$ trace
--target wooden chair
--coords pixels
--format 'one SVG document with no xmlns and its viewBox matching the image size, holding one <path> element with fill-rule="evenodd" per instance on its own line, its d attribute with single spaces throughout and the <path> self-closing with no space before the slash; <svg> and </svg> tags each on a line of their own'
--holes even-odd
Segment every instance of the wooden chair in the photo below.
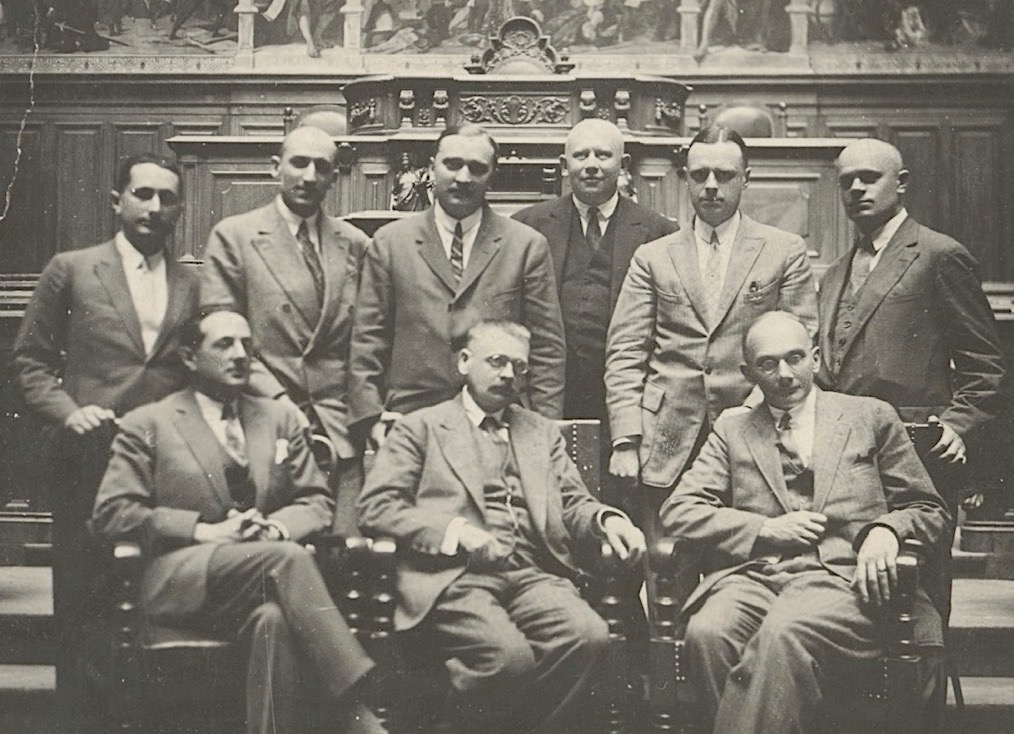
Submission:
<svg viewBox="0 0 1014 734">
<path fill-rule="evenodd" d="M 439 731 L 440 706 L 447 689 L 447 681 L 442 667 L 433 666 L 433 651 L 423 636 L 414 632 L 393 634 L 395 545 L 391 540 L 378 539 L 373 542 L 370 563 L 373 576 L 365 581 L 367 599 L 362 603 L 371 610 L 368 616 L 373 623 L 366 647 L 382 672 L 381 679 L 385 682 L 382 697 L 392 705 L 382 706 L 378 714 L 388 725 L 392 733 Z M 603 677 L 595 697 L 602 707 L 596 719 L 600 734 L 623 734 L 633 730 L 632 714 L 635 705 L 643 696 L 642 683 L 633 672 L 625 631 L 626 604 L 616 590 L 620 567 L 609 545 L 604 543 L 596 551 L 598 556 L 590 573 L 578 580 L 582 595 L 608 624 L 610 636 L 609 669 Z M 567 450 L 590 491 L 598 497 L 601 486 L 599 436 L 599 422 L 595 420 L 558 421 L 567 443 Z M 364 470 L 368 474 L 376 458 L 369 451 L 364 461 Z"/>
<path fill-rule="evenodd" d="M 907 540 L 898 560 L 899 589 L 885 635 L 889 641 L 883 655 L 869 664 L 867 678 L 861 682 L 863 706 L 849 716 L 869 724 L 855 731 L 882 731 L 894 734 L 926 734 L 927 724 L 939 726 L 939 711 L 930 711 L 927 717 L 918 715 L 924 708 L 920 679 L 920 666 L 924 652 L 914 642 L 914 600 L 919 581 L 922 544 Z M 649 647 L 649 706 L 652 731 L 693 733 L 694 694 L 690 683 L 694 675 L 683 653 L 687 619 L 680 613 L 683 603 L 701 577 L 693 571 L 695 565 L 672 539 L 665 539 L 651 549 L 650 566 L 657 575 L 656 616 Z"/>
</svg>

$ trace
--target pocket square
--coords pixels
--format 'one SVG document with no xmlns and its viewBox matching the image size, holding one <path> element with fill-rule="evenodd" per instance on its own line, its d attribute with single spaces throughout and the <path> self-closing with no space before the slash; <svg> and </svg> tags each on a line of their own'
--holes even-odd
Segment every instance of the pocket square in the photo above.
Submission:
<svg viewBox="0 0 1014 734">
<path fill-rule="evenodd" d="M 275 457 L 274 462 L 276 465 L 284 463 L 288 459 L 289 453 L 289 441 L 286 439 L 277 439 L 275 445 Z"/>
</svg>

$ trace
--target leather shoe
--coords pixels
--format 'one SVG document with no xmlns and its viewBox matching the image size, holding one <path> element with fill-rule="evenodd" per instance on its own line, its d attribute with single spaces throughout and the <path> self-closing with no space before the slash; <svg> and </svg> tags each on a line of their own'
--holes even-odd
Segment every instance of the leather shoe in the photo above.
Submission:
<svg viewBox="0 0 1014 734">
<path fill-rule="evenodd" d="M 346 729 L 346 734 L 388 734 L 388 730 L 370 707 L 360 702 L 355 704 L 349 714 Z"/>
</svg>

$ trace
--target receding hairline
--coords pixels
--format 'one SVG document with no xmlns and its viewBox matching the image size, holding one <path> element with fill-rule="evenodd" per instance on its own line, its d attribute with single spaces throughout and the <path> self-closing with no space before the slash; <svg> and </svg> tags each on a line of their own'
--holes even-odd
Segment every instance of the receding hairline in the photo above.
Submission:
<svg viewBox="0 0 1014 734">
<path fill-rule="evenodd" d="M 576 124 L 567 135 L 565 142 L 565 151 L 571 150 L 575 138 L 580 134 L 601 134 L 603 139 L 622 153 L 624 152 L 625 142 L 621 131 L 616 125 L 608 121 L 599 119 L 585 119 Z"/>
<path fill-rule="evenodd" d="M 839 153 L 836 163 L 840 168 L 842 159 L 846 159 L 851 155 L 858 156 L 861 161 L 873 161 L 897 171 L 904 170 L 904 162 L 900 151 L 893 145 L 883 140 L 872 138 L 864 138 L 853 142 L 848 145 Z"/>
<path fill-rule="evenodd" d="M 333 138 L 328 133 L 321 129 L 313 126 L 302 126 L 296 128 L 285 135 L 278 151 L 279 157 L 283 156 L 288 148 L 292 145 L 294 141 L 299 141 L 304 138 L 310 141 L 325 143 L 329 145 L 330 155 L 333 158 L 337 151 Z"/>
<path fill-rule="evenodd" d="M 769 322 L 782 323 L 798 326 L 804 338 L 803 340 L 807 347 L 812 346 L 812 340 L 806 326 L 799 317 L 788 311 L 769 311 L 756 318 L 744 331 L 741 343 L 741 350 L 744 362 L 749 363 L 750 345 L 753 335 L 760 329 L 765 327 Z"/>
</svg>

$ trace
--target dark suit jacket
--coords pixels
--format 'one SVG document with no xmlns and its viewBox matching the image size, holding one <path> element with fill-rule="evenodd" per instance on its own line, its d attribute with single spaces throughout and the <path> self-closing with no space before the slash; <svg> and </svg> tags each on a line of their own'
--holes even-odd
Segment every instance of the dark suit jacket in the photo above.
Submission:
<svg viewBox="0 0 1014 734">
<path fill-rule="evenodd" d="M 872 525 L 887 525 L 902 541 L 911 537 L 933 548 L 949 541 L 949 516 L 893 408 L 878 400 L 820 391 L 817 395 L 813 461 L 814 487 L 813 511 L 828 516 L 827 531 L 816 547 L 820 562 L 830 572 L 851 582 L 858 549 Z M 755 547 L 763 521 L 792 511 L 784 479 L 773 418 L 765 403 L 748 412 L 719 419 L 695 463 L 686 472 L 659 512 L 666 532 L 702 551 L 704 579 L 687 600 L 684 609 L 693 609 L 717 581 L 770 551 Z M 922 642 L 941 642 L 928 639 L 933 627 L 922 627 Z"/>
<path fill-rule="evenodd" d="M 905 220 L 883 252 L 860 294 L 841 364 L 832 364 L 831 341 L 839 302 L 847 282 L 852 252 L 833 262 L 820 283 L 820 344 L 823 360 L 819 378 L 822 385 L 845 393 L 875 396 L 892 404 L 905 420 L 922 421 L 934 413 L 964 437 L 997 416 L 1001 409 L 1000 385 L 1005 371 L 992 311 L 983 292 L 975 260 L 960 243 L 917 223 L 911 216 Z"/>
<path fill-rule="evenodd" d="M 141 597 L 147 612 L 154 617 L 169 615 L 176 617 L 197 612 L 205 600 L 208 563 L 216 544 L 193 544 L 193 534 L 197 522 L 215 523 L 224 520 L 234 504 L 226 482 L 220 444 L 201 413 L 192 390 L 185 389 L 126 415 L 114 441 L 110 461 L 96 499 L 92 525 L 94 533 L 111 540 L 130 539 L 143 541 L 148 560 L 141 582 Z M 256 488 L 256 506 L 265 517 L 277 519 L 287 528 L 295 542 L 330 526 L 333 506 L 324 477 L 312 457 L 294 407 L 273 400 L 243 396 L 239 410 L 246 439 L 251 478 Z"/>
<path fill-rule="evenodd" d="M 56 254 L 44 269 L 20 328 L 14 350 L 14 365 L 19 385 L 29 407 L 45 421 L 59 427 L 78 408 L 92 403 L 121 414 L 139 406 L 159 399 L 186 384 L 186 372 L 177 355 L 176 328 L 197 309 L 198 279 L 196 271 L 166 258 L 168 301 L 162 329 L 150 357 L 145 354 L 138 318 L 134 309 L 120 257 L 113 240 L 93 247 Z"/>
<path fill-rule="evenodd" d="M 624 197 L 620 196 L 609 226 L 614 229 L 613 267 L 611 281 L 611 308 L 615 307 L 622 283 L 635 250 L 641 245 L 677 231 L 680 225 L 663 216 Z M 570 226 L 576 210 L 570 194 L 536 204 L 514 213 L 513 218 L 535 229 L 545 236 L 548 242 L 553 263 L 558 294 L 561 286 L 564 265 L 570 243 Z"/>
<path fill-rule="evenodd" d="M 273 201 L 267 206 L 220 221 L 210 234 L 201 281 L 201 307 L 223 306 L 246 314 L 261 363 L 250 378 L 252 392 L 272 398 L 286 392 L 297 404 L 309 405 L 344 459 L 354 454 L 347 432 L 348 353 L 360 271 L 369 238 L 354 226 L 320 213 L 321 257 L 326 286 L 323 308 L 318 306 L 314 283 L 297 244 Z"/>
<path fill-rule="evenodd" d="M 375 420 L 383 410 L 407 412 L 448 399 L 460 388 L 450 345 L 451 337 L 479 318 L 499 318 L 520 322 L 532 331 L 527 398 L 534 409 L 549 417 L 561 416 L 565 357 L 562 321 L 546 239 L 531 228 L 496 214 L 485 207 L 476 240 L 460 283 L 455 285 L 450 264 L 443 249 L 432 209 L 391 223 L 378 230 L 364 266 L 352 340 L 350 407 L 352 424 Z"/>
<path fill-rule="evenodd" d="M 366 535 L 394 537 L 400 551 L 396 581 L 399 594 L 395 627 L 406 630 L 421 622 L 446 587 L 465 572 L 465 557 L 441 555 L 440 548 L 449 522 L 459 516 L 479 527 L 484 527 L 483 475 L 474 460 L 475 451 L 471 429 L 460 395 L 435 406 L 412 413 L 397 423 L 379 452 L 357 503 L 361 529 Z M 516 456 L 528 507 L 544 549 L 562 570 L 576 573 L 578 565 L 569 543 L 592 536 L 599 511 L 606 507 L 592 497 L 567 453 L 564 440 L 556 423 L 515 405 L 509 409 L 510 441 Z"/>
<path fill-rule="evenodd" d="M 642 482 L 650 486 L 671 488 L 685 466 L 706 417 L 711 425 L 724 409 L 742 403 L 752 388 L 740 372 L 742 361 L 741 341 L 744 331 L 762 313 L 778 309 L 795 313 L 814 335 L 817 331 L 817 298 L 804 242 L 798 236 L 757 222 L 743 215 L 724 281 L 715 322 L 710 324 L 703 319 L 705 298 L 692 226 L 641 247 L 634 255 L 609 327 L 605 380 L 611 433 L 614 437 L 639 436 Z"/>
</svg>

